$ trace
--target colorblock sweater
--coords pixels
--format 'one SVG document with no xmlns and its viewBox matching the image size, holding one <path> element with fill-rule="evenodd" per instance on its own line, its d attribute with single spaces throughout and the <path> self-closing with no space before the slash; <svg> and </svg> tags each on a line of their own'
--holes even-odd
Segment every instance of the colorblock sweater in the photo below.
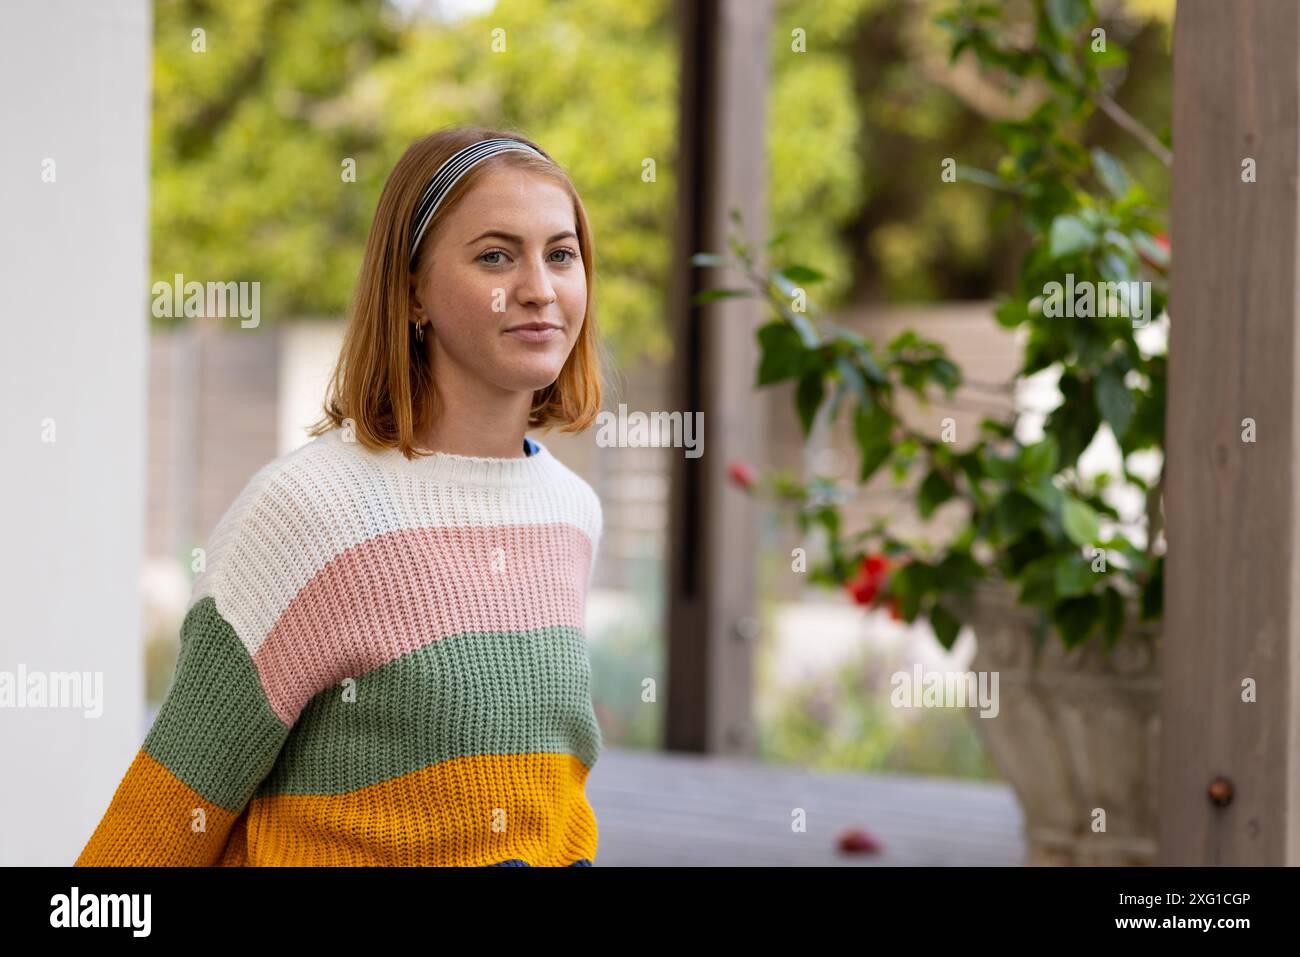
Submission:
<svg viewBox="0 0 1300 957">
<path fill-rule="evenodd" d="M 590 866 L 596 857 L 597 827 L 584 785 L 603 743 L 591 702 L 583 613 L 602 525 L 601 503 L 589 485 L 536 442 L 531 455 L 511 460 L 440 454 L 408 460 L 397 449 L 371 450 L 335 429 L 259 469 L 216 525 L 182 625 L 174 685 L 76 865 L 329 865 Z"/>
</svg>

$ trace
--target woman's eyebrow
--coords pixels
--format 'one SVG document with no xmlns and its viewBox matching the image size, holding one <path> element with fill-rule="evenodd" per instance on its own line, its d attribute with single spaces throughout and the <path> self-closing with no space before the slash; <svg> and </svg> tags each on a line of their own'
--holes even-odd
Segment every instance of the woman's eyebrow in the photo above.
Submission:
<svg viewBox="0 0 1300 957">
<path fill-rule="evenodd" d="M 490 230 L 471 240 L 465 245 L 472 245 L 485 238 L 494 237 L 508 241 L 518 245 L 523 245 L 524 241 L 523 237 L 498 230 Z M 571 230 L 553 235 L 546 240 L 546 245 L 565 238 L 578 238 Z"/>
</svg>

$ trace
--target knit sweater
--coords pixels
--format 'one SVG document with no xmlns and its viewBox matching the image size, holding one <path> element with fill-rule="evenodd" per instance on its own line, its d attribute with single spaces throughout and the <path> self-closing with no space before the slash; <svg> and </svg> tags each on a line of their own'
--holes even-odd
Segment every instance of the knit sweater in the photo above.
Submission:
<svg viewBox="0 0 1300 957">
<path fill-rule="evenodd" d="M 602 527 L 601 503 L 589 485 L 536 442 L 528 458 L 481 458 L 440 453 L 408 461 L 398 449 L 371 450 L 334 429 L 261 468 L 215 525 L 183 624 L 173 686 L 76 865 L 429 865 L 590 866 L 596 857 L 597 825 L 585 795 L 586 778 L 603 745 L 590 694 L 584 611 Z"/>
</svg>

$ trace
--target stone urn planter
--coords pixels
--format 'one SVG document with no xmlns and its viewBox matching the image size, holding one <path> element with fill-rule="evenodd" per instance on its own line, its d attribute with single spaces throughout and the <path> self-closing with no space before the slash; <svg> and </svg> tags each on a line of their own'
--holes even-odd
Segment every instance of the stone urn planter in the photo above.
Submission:
<svg viewBox="0 0 1300 957">
<path fill-rule="evenodd" d="M 970 670 L 998 673 L 999 710 L 995 717 L 981 718 L 975 709 L 970 714 L 994 762 L 1015 791 L 1024 814 L 1028 865 L 1086 865 L 1117 866 L 1154 864 L 1157 847 L 1157 823 L 1160 671 L 1158 623 L 1130 625 L 1109 655 L 1100 636 L 1068 652 L 1053 631 L 1039 651 L 1034 640 L 1038 612 L 1016 604 L 1010 586 L 1000 581 L 980 584 L 963 610 L 975 633 L 976 649 Z"/>
</svg>

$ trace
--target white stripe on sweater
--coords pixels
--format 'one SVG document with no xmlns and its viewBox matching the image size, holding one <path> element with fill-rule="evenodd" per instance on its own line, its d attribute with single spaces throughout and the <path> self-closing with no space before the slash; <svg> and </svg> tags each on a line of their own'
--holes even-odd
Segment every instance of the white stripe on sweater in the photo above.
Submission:
<svg viewBox="0 0 1300 957">
<path fill-rule="evenodd" d="M 408 462 L 396 449 L 377 452 L 343 440 L 337 428 L 274 460 L 256 472 L 217 523 L 205 549 L 205 567 L 194 583 L 189 607 L 211 595 L 221 616 L 234 628 L 250 655 L 254 655 L 292 599 L 331 559 L 350 548 L 387 533 L 406 528 L 568 523 L 582 531 L 592 543 L 592 575 L 603 522 L 600 499 L 583 479 L 552 456 L 542 442 L 534 455 L 519 459 L 483 459 L 445 455 Z"/>
</svg>

